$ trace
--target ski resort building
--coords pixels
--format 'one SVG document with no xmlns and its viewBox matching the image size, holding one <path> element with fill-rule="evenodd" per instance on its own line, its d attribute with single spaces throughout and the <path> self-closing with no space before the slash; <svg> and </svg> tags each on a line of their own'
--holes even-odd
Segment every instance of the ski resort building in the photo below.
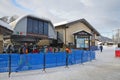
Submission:
<svg viewBox="0 0 120 80">
<path fill-rule="evenodd" d="M 96 46 L 97 44 L 96 40 L 100 34 L 95 28 L 84 19 L 80 19 L 78 20 L 67 22 L 62 23 L 58 24 L 55 25 L 55 28 L 59 35 L 58 34 L 59 39 L 58 37 L 58 43 L 60 44 L 71 45 L 75 48 L 82 49 L 86 49 L 84 50 L 88 49 L 86 50 L 90 49 L 90 46 Z"/>
<path fill-rule="evenodd" d="M 13 32 L 14 30 L 12 37 L 11 35 L 12 42 L 16 44 L 17 43 L 26 43 L 24 42 L 31 43 L 38 43 L 42 45 L 42 44 L 47 45 L 54 45 L 58 42 L 56 42 L 57 35 L 55 31 L 55 29 L 51 21 L 47 19 L 38 17 L 33 15 L 25 15 L 23 16 L 18 18 L 18 19 L 11 23 L 9 24 L 12 26 Z"/>
</svg>

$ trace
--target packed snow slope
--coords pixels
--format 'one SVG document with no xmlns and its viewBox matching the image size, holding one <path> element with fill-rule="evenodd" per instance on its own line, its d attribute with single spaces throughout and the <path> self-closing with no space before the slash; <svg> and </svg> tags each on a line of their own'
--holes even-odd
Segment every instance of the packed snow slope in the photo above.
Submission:
<svg viewBox="0 0 120 80">
<path fill-rule="evenodd" d="M 93 60 L 93 61 L 82 64 L 78 64 L 69 66 L 69 68 L 65 68 L 65 66 L 60 67 L 50 68 L 46 69 L 46 72 L 42 71 L 42 69 L 38 70 L 29 71 L 25 71 L 16 73 L 14 72 L 12 73 L 10 78 L 8 78 L 8 73 L 0 73 L 0 80 L 120 80 L 120 58 L 115 58 L 115 47 L 104 47 L 104 49 L 102 53 L 100 51 L 96 51 L 96 60 Z"/>
</svg>

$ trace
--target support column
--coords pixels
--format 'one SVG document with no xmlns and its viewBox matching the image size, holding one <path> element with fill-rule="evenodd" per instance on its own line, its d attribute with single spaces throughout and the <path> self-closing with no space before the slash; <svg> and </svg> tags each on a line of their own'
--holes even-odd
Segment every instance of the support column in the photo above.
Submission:
<svg viewBox="0 0 120 80">
<path fill-rule="evenodd" d="M 0 34 L 0 53 L 4 52 L 3 51 L 3 36 L 4 35 Z"/>
</svg>

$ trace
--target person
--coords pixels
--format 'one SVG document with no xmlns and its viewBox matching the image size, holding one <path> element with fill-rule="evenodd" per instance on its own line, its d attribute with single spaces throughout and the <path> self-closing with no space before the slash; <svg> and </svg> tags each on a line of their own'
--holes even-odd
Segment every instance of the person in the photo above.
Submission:
<svg viewBox="0 0 120 80">
<path fill-rule="evenodd" d="M 49 52 L 51 52 L 52 54 L 53 50 L 52 47 L 49 47 Z"/>
<path fill-rule="evenodd" d="M 71 65 L 72 63 L 71 58 L 70 60 L 69 55 L 71 52 L 71 51 L 69 47 L 67 47 L 65 48 L 66 54 L 66 67 L 68 67 L 69 60 L 70 61 L 71 61 Z"/>
<path fill-rule="evenodd" d="M 19 49 L 19 53 L 22 54 L 23 54 L 23 49 L 22 51 L 23 47 L 22 45 Z"/>
<path fill-rule="evenodd" d="M 71 52 L 70 48 L 66 47 L 66 50 L 65 48 L 66 53 L 71 53 Z"/>
<path fill-rule="evenodd" d="M 54 54 L 56 52 L 56 48 L 54 46 L 53 50 Z"/>
<path fill-rule="evenodd" d="M 23 49 L 23 53 L 28 54 L 28 48 L 27 43 L 25 43 Z"/>
<path fill-rule="evenodd" d="M 33 48 L 35 49 L 31 52 L 34 53 L 39 53 L 39 50 L 37 48 Z"/>
<path fill-rule="evenodd" d="M 58 47 L 58 52 L 60 52 L 60 47 L 58 45 L 57 49 Z"/>
<path fill-rule="evenodd" d="M 7 46 L 4 46 L 3 49 L 3 53 L 7 53 Z"/>
<path fill-rule="evenodd" d="M 9 44 L 11 45 L 8 45 L 7 49 L 7 53 L 10 53 L 14 52 L 14 49 L 13 45 Z"/>
<path fill-rule="evenodd" d="M 101 43 L 100 48 L 101 53 L 103 51 L 103 47 Z"/>
<path fill-rule="evenodd" d="M 20 71 L 27 63 L 28 69 L 31 69 L 31 67 L 29 63 L 29 56 L 27 55 L 28 53 L 27 43 L 26 42 L 22 48 L 22 45 L 19 51 L 20 53 L 20 60 L 19 65 L 16 69 L 15 71 L 17 72 Z"/>
</svg>

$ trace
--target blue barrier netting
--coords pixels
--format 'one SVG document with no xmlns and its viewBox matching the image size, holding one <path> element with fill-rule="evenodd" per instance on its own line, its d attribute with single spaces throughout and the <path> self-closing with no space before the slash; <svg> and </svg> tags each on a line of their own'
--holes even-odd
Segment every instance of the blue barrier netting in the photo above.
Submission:
<svg viewBox="0 0 120 80">
<path fill-rule="evenodd" d="M 95 50 L 99 50 L 98 46 L 90 46 L 90 50 L 95 51 Z"/>
<path fill-rule="evenodd" d="M 0 54 L 0 72 L 9 72 L 9 55 L 11 55 L 11 72 L 20 71 L 30 70 L 43 69 L 43 67 L 47 68 L 59 66 L 65 66 L 66 64 L 66 58 L 67 54 L 64 52 L 59 52 L 55 53 L 45 53 L 31 54 L 33 53 L 25 54 Z M 96 59 L 95 58 L 95 53 L 94 51 L 90 51 L 76 50 L 72 50 L 72 53 L 68 54 L 68 65 L 76 64 L 81 63 L 82 63 Z"/>
</svg>

